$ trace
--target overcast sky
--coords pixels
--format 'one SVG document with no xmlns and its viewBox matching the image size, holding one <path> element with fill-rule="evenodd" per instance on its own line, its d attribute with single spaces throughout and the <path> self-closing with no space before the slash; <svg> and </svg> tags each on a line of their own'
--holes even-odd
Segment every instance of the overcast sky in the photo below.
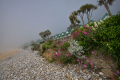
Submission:
<svg viewBox="0 0 120 80">
<path fill-rule="evenodd" d="M 40 32 L 48 29 L 52 32 L 51 36 L 57 34 L 61 33 L 66 31 L 70 24 L 69 17 L 71 12 L 74 11 L 78 10 L 82 5 L 87 4 L 91 4 L 98 5 L 97 0 L 0 0 L 0 51 L 2 51 L 4 49 L 9 47 L 14 48 L 19 46 L 26 42 L 30 42 L 32 40 L 36 41 L 37 39 L 41 39 L 41 37 L 39 35 Z M 100 19 L 106 14 L 104 13 L 108 13 L 104 6 L 98 6 L 98 9 L 93 11 L 93 12 L 92 16 L 90 20 L 98 21 Z M 120 12 L 120 0 L 115 0 L 117 1 L 114 1 L 112 6 L 110 6 L 110 10 L 113 15 L 116 15 L 119 10 Z M 86 25 L 87 22 L 87 18 L 85 14 L 84 16 L 84 21 Z M 79 18 L 81 22 L 82 25 L 82 20 Z"/>
</svg>

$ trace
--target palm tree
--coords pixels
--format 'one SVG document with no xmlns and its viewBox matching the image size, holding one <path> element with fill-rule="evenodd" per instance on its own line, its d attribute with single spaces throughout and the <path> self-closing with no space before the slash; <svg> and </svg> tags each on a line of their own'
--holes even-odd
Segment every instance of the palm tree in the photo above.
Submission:
<svg viewBox="0 0 120 80">
<path fill-rule="evenodd" d="M 111 17 L 112 17 L 112 13 L 110 11 L 108 4 L 111 5 L 112 5 L 112 3 L 116 0 L 98 0 L 98 5 L 100 6 L 104 5 L 104 6 L 107 10 Z"/>
<path fill-rule="evenodd" d="M 88 21 L 89 24 L 90 17 L 91 18 L 93 10 L 97 9 L 97 6 L 95 6 L 92 4 L 86 4 L 82 6 L 81 5 L 80 10 L 82 10 L 82 12 L 86 13 Z M 90 12 L 91 10 L 92 12 Z"/>
<path fill-rule="evenodd" d="M 78 11 L 77 9 L 78 16 L 79 14 L 82 20 L 83 24 L 84 26 L 84 20 L 83 19 L 84 13 L 85 12 L 79 9 Z M 81 15 L 81 13 L 82 13 L 82 14 Z"/>
</svg>

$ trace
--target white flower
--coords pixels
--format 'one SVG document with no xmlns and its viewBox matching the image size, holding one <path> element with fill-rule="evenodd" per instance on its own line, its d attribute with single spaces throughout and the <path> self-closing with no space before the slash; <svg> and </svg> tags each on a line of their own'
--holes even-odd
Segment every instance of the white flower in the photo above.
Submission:
<svg viewBox="0 0 120 80">
<path fill-rule="evenodd" d="M 104 21 L 100 20 L 101 23 L 104 23 L 102 22 Z"/>
<path fill-rule="evenodd" d="M 97 27 L 98 27 L 97 23 L 95 22 L 94 21 L 94 26 Z"/>
<path fill-rule="evenodd" d="M 98 22 L 98 26 L 99 25 L 102 23 Z"/>
<path fill-rule="evenodd" d="M 88 23 L 86 26 L 87 27 L 89 27 Z"/>
<path fill-rule="evenodd" d="M 97 29 L 93 28 L 94 31 Z"/>
</svg>

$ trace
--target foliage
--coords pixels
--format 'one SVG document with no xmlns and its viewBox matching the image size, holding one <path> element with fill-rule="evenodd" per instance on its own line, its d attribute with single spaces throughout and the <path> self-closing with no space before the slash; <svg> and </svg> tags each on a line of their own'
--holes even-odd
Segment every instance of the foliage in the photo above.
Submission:
<svg viewBox="0 0 120 80">
<path fill-rule="evenodd" d="M 66 40 L 65 42 L 63 42 L 60 46 L 61 49 L 63 50 L 67 50 L 70 45 Z M 63 44 L 63 45 L 62 46 L 62 44 Z"/>
<path fill-rule="evenodd" d="M 50 34 L 51 36 L 51 32 L 48 30 L 44 31 L 43 33 L 43 31 L 39 33 L 39 37 L 40 35 L 42 39 L 43 37 L 44 41 L 47 36 L 49 37 Z"/>
<path fill-rule="evenodd" d="M 52 40 L 48 40 L 46 43 L 46 45 L 52 45 L 50 44 L 54 41 Z"/>
<path fill-rule="evenodd" d="M 120 26 L 120 21 L 119 23 L 120 17 L 119 11 L 118 14 L 112 17 L 110 17 L 110 18 L 105 20 L 103 24 L 104 25 L 106 25 L 106 27 L 115 26 Z"/>
<path fill-rule="evenodd" d="M 68 49 L 71 54 L 71 55 L 75 55 L 78 59 L 85 59 L 85 55 L 83 55 L 84 51 L 83 52 L 83 47 L 82 46 L 78 46 L 80 45 L 76 42 L 78 41 L 73 40 L 71 41 L 70 42 L 70 47 L 68 47 Z"/>
<path fill-rule="evenodd" d="M 96 6 L 92 4 L 84 4 L 86 5 L 82 5 L 80 8 L 81 11 L 82 9 L 82 12 L 86 13 L 88 20 L 88 24 L 89 22 L 89 21 L 92 15 L 93 10 L 97 9 L 97 6 Z M 91 11 L 91 12 L 90 13 L 90 11 Z"/>
<path fill-rule="evenodd" d="M 120 47 L 120 36 L 119 38 L 120 34 L 120 23 L 118 23 L 119 19 L 120 19 L 120 15 L 118 14 L 110 18 L 105 20 L 103 24 L 102 22 L 101 26 L 100 24 L 94 33 L 95 35 L 92 36 L 97 39 L 96 40 L 96 41 L 100 42 L 96 44 L 99 45 L 102 52 L 103 51 L 105 53 L 106 53 L 112 56 L 114 61 L 116 61 L 118 64 L 118 68 L 120 68 L 120 63 L 119 65 L 120 61 L 120 58 L 119 60 L 120 54 L 120 49 L 119 51 Z"/>
<path fill-rule="evenodd" d="M 81 46 L 83 46 L 85 53 L 89 54 L 90 52 L 91 48 L 92 50 L 91 44 L 93 46 L 94 41 L 92 37 L 92 32 L 94 31 L 90 28 L 92 27 L 88 27 L 84 26 L 83 28 L 78 28 L 72 31 L 72 34 L 71 34 L 76 41 L 78 41 L 78 44 Z M 89 47 L 90 49 L 88 49 Z"/>
<path fill-rule="evenodd" d="M 67 53 L 64 53 L 60 55 L 58 59 L 62 61 L 64 65 L 65 64 L 70 63 L 75 63 L 75 61 L 73 62 L 71 61 L 72 59 L 77 60 L 77 59 L 74 55 L 70 55 L 68 56 L 67 58 L 65 54 L 69 55 Z"/>
<path fill-rule="evenodd" d="M 46 49 L 45 44 L 43 44 L 42 47 L 42 51 L 40 52 L 44 53 Z"/>
<path fill-rule="evenodd" d="M 51 46 L 51 48 L 56 48 L 56 44 L 54 43 L 52 43 Z"/>
<path fill-rule="evenodd" d="M 40 45 L 39 44 L 35 44 L 34 46 L 33 44 L 33 50 L 34 50 L 36 51 L 40 49 Z"/>
</svg>

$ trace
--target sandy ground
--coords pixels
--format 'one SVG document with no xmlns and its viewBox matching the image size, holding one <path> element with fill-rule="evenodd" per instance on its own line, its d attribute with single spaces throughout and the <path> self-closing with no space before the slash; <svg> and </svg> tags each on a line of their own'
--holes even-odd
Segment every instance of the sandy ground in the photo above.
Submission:
<svg viewBox="0 0 120 80">
<path fill-rule="evenodd" d="M 6 59 L 6 58 L 18 53 L 20 50 L 18 49 L 10 51 L 0 53 L 0 60 Z"/>
</svg>

